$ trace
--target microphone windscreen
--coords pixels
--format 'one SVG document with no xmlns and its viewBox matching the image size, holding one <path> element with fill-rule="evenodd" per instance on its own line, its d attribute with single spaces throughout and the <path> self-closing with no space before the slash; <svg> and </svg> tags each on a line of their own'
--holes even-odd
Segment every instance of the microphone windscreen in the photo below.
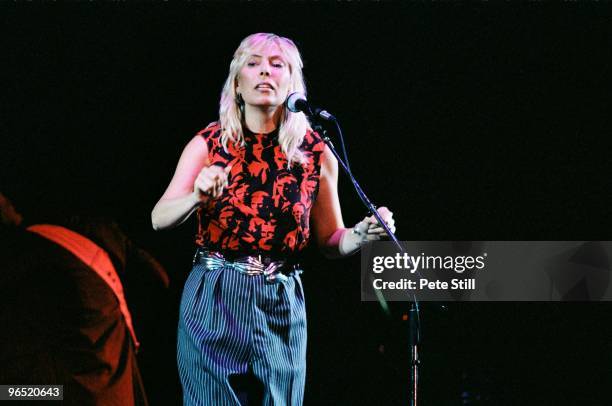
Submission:
<svg viewBox="0 0 612 406">
<path fill-rule="evenodd" d="M 302 93 L 298 92 L 295 92 L 288 96 L 288 97 L 286 101 L 286 106 L 288 110 L 294 113 L 300 112 L 301 110 L 299 107 L 300 102 L 304 103 L 306 102 L 306 98 Z"/>
</svg>

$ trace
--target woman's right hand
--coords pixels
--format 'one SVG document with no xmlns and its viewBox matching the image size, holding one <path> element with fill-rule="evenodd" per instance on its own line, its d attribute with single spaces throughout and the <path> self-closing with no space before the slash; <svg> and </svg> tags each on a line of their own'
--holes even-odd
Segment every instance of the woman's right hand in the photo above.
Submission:
<svg viewBox="0 0 612 406">
<path fill-rule="evenodd" d="M 205 200 L 209 197 L 216 199 L 222 195 L 223 189 L 227 187 L 229 179 L 229 173 L 231 169 L 231 165 L 224 168 L 214 165 L 203 167 L 197 176 L 194 182 L 194 192 L 201 201 Z"/>
</svg>

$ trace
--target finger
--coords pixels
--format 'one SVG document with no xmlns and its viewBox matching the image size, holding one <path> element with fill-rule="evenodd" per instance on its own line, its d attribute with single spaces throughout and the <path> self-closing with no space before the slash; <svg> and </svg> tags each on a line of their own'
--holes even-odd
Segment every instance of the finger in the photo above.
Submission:
<svg viewBox="0 0 612 406">
<path fill-rule="evenodd" d="M 224 187 L 228 185 L 229 183 L 230 172 L 232 167 L 230 166 L 229 166 L 225 168 L 221 177 L 222 181 L 222 184 Z"/>
<path fill-rule="evenodd" d="M 218 179 L 215 179 L 215 180 L 211 186 L 211 189 L 213 196 L 217 197 L 219 196 L 219 192 L 220 182 Z"/>
<path fill-rule="evenodd" d="M 374 216 L 365 217 L 363 221 L 369 224 L 377 223 L 377 221 L 375 217 Z"/>
<path fill-rule="evenodd" d="M 221 194 L 224 188 L 226 181 L 226 180 L 222 178 L 218 180 L 217 185 L 217 190 L 219 194 Z"/>
<path fill-rule="evenodd" d="M 393 215 L 391 212 L 386 212 L 382 213 L 379 213 L 382 220 L 386 222 L 387 223 L 394 222 Z M 369 223 L 378 224 L 378 219 L 374 216 L 369 216 L 371 217 L 367 217 L 363 220 Z"/>
<path fill-rule="evenodd" d="M 367 234 L 387 234 L 386 230 L 384 228 L 380 227 L 375 229 L 370 230 L 369 229 Z M 393 227 L 389 227 L 389 230 L 394 233 L 395 232 L 395 228 Z"/>
<path fill-rule="evenodd" d="M 370 229 L 375 228 L 382 228 L 382 225 L 377 221 L 374 223 L 370 223 L 369 226 Z M 393 226 L 395 223 L 396 222 L 392 219 L 383 222 L 389 227 Z"/>
<path fill-rule="evenodd" d="M 198 177 L 195 182 L 194 186 L 194 190 L 195 190 L 202 194 L 207 194 L 205 183 L 200 177 Z"/>
<path fill-rule="evenodd" d="M 396 221 L 392 218 L 387 218 L 386 220 L 383 216 L 382 220 L 387 224 L 394 224 L 395 222 Z M 374 218 L 372 223 L 370 223 L 370 226 L 374 225 L 379 224 L 378 219 Z"/>
<path fill-rule="evenodd" d="M 208 182 L 213 183 L 216 181 L 216 176 L 217 178 L 215 171 L 208 171 L 203 174 L 203 179 L 207 180 Z"/>
<path fill-rule="evenodd" d="M 386 221 L 390 220 L 393 216 L 393 212 L 391 212 L 388 208 L 384 207 L 382 207 L 377 210 L 380 216 Z"/>
<path fill-rule="evenodd" d="M 212 182 L 211 188 L 212 186 L 218 193 L 223 186 L 225 181 L 221 178 L 215 178 Z"/>
<path fill-rule="evenodd" d="M 217 197 L 220 197 L 223 193 L 225 186 L 227 186 L 227 179 L 218 179 L 216 183 L 215 184 L 215 190 Z"/>
<path fill-rule="evenodd" d="M 384 223 L 387 227 L 390 227 L 395 225 L 395 220 L 393 219 L 388 219 L 390 220 L 385 220 Z M 382 225 L 378 225 L 381 226 L 382 228 Z"/>
<path fill-rule="evenodd" d="M 224 187 L 227 187 L 229 183 L 229 179 L 228 176 L 225 176 L 222 180 L 221 184 L 223 188 Z"/>
<path fill-rule="evenodd" d="M 377 209 L 378 213 L 382 216 L 388 214 L 386 213 L 392 214 L 392 213 L 387 207 L 383 206 L 382 206 Z"/>
<path fill-rule="evenodd" d="M 221 180 L 225 178 L 226 176 L 225 172 L 219 169 L 218 169 L 214 171 L 214 173 L 213 177 L 216 182 Z"/>
<path fill-rule="evenodd" d="M 215 184 L 215 181 L 211 179 L 205 179 L 202 183 L 203 189 L 207 191 L 210 194 L 212 194 Z"/>
<path fill-rule="evenodd" d="M 372 234 L 387 235 L 387 234 L 386 230 L 382 227 L 376 227 L 368 229 L 367 234 Z M 394 233 L 395 233 L 396 227 L 393 225 L 389 225 L 388 227 L 391 232 Z"/>
<path fill-rule="evenodd" d="M 204 176 L 209 177 L 213 176 L 216 172 L 216 169 L 214 169 L 218 167 L 214 166 L 209 166 L 205 167 L 200 171 L 200 175 Z"/>
</svg>

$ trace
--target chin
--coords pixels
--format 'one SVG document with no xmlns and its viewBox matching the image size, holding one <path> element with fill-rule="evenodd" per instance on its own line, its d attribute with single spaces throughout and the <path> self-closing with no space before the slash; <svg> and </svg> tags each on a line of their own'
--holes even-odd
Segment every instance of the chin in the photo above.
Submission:
<svg viewBox="0 0 612 406">
<path fill-rule="evenodd" d="M 283 101 L 278 102 L 280 101 L 270 98 L 264 98 L 257 100 L 253 101 L 253 103 L 248 103 L 255 107 L 261 107 L 266 108 L 277 107 L 283 104 Z"/>
</svg>

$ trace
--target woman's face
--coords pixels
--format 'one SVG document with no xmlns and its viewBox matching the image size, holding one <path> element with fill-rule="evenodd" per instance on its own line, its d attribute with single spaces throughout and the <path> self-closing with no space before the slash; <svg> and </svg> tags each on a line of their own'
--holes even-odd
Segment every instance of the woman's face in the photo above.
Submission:
<svg viewBox="0 0 612 406">
<path fill-rule="evenodd" d="M 249 56 L 246 63 L 240 71 L 238 77 L 236 90 L 242 97 L 246 105 L 254 107 L 276 107 L 282 105 L 286 99 L 288 95 L 290 84 L 290 73 L 287 61 L 283 57 L 279 48 L 274 42 L 266 45 Z"/>
</svg>

